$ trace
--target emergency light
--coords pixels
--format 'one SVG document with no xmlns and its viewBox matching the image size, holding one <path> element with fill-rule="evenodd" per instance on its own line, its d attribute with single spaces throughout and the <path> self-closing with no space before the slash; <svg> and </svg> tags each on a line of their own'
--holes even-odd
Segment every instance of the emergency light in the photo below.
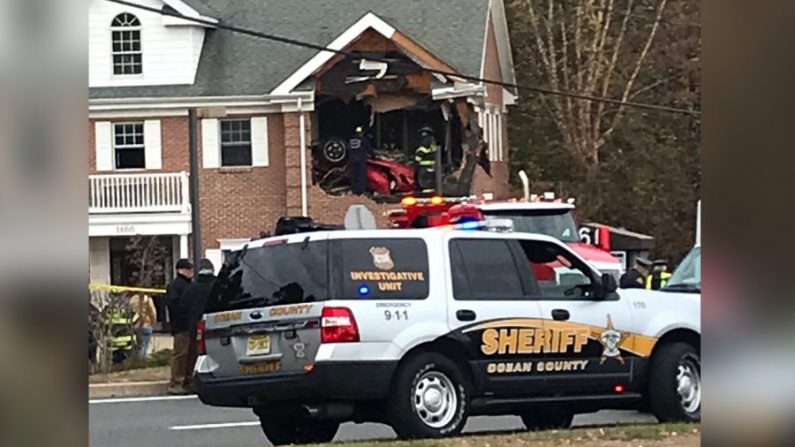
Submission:
<svg viewBox="0 0 795 447">
<path fill-rule="evenodd" d="M 470 221 L 458 224 L 449 225 L 443 228 L 447 229 L 468 231 L 479 230 L 483 230 L 497 232 L 509 232 L 513 231 L 513 221 L 509 219 L 485 219 L 487 220 Z"/>
</svg>

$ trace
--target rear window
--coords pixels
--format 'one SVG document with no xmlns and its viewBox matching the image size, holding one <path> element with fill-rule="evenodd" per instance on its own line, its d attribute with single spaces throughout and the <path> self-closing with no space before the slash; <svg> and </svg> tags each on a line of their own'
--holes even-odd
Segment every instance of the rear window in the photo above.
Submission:
<svg viewBox="0 0 795 447">
<path fill-rule="evenodd" d="M 315 241 L 311 242 L 276 245 L 248 249 L 239 256 L 237 262 L 232 262 L 240 253 L 231 253 L 227 258 L 228 262 L 232 263 L 228 281 L 224 284 L 221 300 L 217 308 L 207 311 L 219 311 L 263 306 L 323 301 L 329 299 L 328 272 L 328 249 L 329 245 L 327 241 Z"/>
<path fill-rule="evenodd" d="M 350 239 L 334 241 L 333 252 L 340 258 L 338 262 L 334 262 L 335 270 L 339 267 L 342 279 L 336 296 L 341 299 L 425 299 L 429 293 L 428 248 L 422 239 L 410 238 L 385 238 L 383 239 Z"/>
</svg>

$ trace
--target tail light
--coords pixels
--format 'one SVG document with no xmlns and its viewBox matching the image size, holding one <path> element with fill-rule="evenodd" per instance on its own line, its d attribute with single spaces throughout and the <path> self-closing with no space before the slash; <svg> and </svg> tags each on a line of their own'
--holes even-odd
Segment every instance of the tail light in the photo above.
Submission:
<svg viewBox="0 0 795 447">
<path fill-rule="evenodd" d="M 206 353 L 205 332 L 206 324 L 204 320 L 201 320 L 196 323 L 196 341 L 195 339 L 197 350 L 198 355 L 205 355 Z"/>
<path fill-rule="evenodd" d="M 321 316 L 321 343 L 334 343 L 355 342 L 359 342 L 359 334 L 357 324 L 353 314 L 350 309 L 342 307 L 324 307 Z"/>
</svg>

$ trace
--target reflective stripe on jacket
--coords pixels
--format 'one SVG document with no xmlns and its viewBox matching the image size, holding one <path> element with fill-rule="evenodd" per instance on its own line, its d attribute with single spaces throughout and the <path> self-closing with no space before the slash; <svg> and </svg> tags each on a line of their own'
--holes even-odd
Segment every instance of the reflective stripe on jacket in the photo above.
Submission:
<svg viewBox="0 0 795 447">
<path fill-rule="evenodd" d="M 673 274 L 666 272 L 661 272 L 659 279 L 659 288 L 662 288 L 666 286 L 668 281 Z M 653 289 L 653 285 L 655 274 L 646 275 L 645 288 L 651 290 Z"/>
<path fill-rule="evenodd" d="M 423 146 L 420 146 L 415 152 L 415 161 L 419 166 L 431 168 L 432 169 L 435 165 L 435 153 L 434 149 Z"/>
</svg>

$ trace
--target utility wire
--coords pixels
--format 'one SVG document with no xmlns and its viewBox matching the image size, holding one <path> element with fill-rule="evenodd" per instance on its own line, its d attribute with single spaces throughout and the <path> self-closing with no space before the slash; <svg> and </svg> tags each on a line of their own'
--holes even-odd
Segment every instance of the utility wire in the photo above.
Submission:
<svg viewBox="0 0 795 447">
<path fill-rule="evenodd" d="M 423 67 L 425 71 L 447 77 L 495 85 L 549 95 L 558 96 L 647 110 L 680 114 L 694 116 L 700 116 L 700 110 L 688 109 L 652 104 L 627 101 L 549 89 L 539 87 L 522 85 L 487 79 L 454 72 Z M 329 48 L 325 46 L 301 41 L 294 39 L 253 30 L 199 18 L 186 16 L 174 11 L 155 8 L 123 0 L 105 0 L 118 4 L 151 12 L 162 15 L 170 16 L 220 29 L 306 48 L 338 54 L 348 58 L 361 58 L 361 56 L 346 51 Z M 395 62 L 375 57 L 367 56 L 367 60 L 391 64 Z"/>
</svg>

